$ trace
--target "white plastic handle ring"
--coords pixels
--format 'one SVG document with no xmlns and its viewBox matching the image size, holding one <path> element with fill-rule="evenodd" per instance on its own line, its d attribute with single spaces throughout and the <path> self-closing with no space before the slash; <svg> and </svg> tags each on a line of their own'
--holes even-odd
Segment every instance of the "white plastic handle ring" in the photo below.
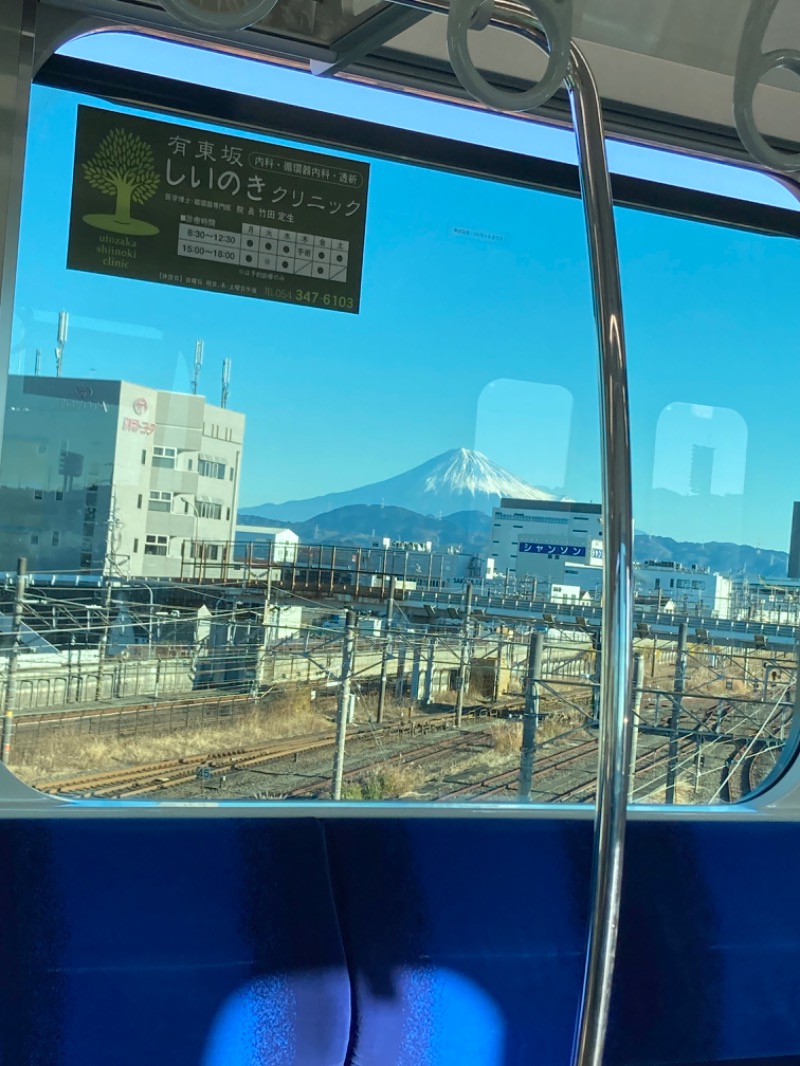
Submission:
<svg viewBox="0 0 800 1066">
<path fill-rule="evenodd" d="M 800 170 L 800 153 L 790 153 L 772 147 L 758 129 L 753 111 L 754 97 L 759 84 L 764 75 L 776 69 L 784 68 L 800 76 L 800 51 L 793 49 L 784 49 L 763 53 L 761 48 L 766 30 L 779 0 L 752 0 L 751 7 L 746 19 L 737 59 L 734 87 L 734 120 L 742 143 L 754 159 L 779 172 L 794 172 Z"/>
<path fill-rule="evenodd" d="M 451 65 L 461 84 L 476 99 L 490 107 L 503 111 L 527 111 L 542 106 L 563 84 L 567 74 L 572 32 L 572 0 L 522 0 L 540 24 L 547 39 L 549 57 L 545 74 L 537 84 L 522 92 L 510 92 L 490 85 L 475 67 L 469 52 L 468 30 L 484 27 L 489 21 L 487 17 L 477 22 L 476 17 L 485 5 L 481 0 L 451 0 L 448 14 L 447 29 L 447 41 Z"/>
</svg>

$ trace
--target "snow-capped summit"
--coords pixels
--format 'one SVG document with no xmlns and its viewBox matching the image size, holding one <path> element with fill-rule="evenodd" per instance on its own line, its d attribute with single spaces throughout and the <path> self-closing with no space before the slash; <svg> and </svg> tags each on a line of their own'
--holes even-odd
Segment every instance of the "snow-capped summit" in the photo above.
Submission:
<svg viewBox="0 0 800 1066">
<path fill-rule="evenodd" d="M 476 451 L 460 448 L 441 454 L 406 472 L 384 481 L 351 490 L 303 500 L 294 500 L 279 504 L 268 503 L 241 509 L 252 515 L 261 515 L 285 521 L 302 521 L 335 508 L 359 505 L 381 505 L 398 507 L 419 513 L 445 516 L 462 511 L 478 511 L 490 513 L 503 497 L 548 500 L 554 497 L 530 485 Z"/>
<path fill-rule="evenodd" d="M 406 477 L 430 468 L 424 483 L 424 493 L 439 493 L 443 491 L 459 495 L 510 497 L 543 500 L 554 499 L 551 495 L 531 486 L 495 463 L 480 452 L 463 448 L 459 448 L 439 456 L 408 473 Z M 497 503 L 492 503 L 488 507 L 458 508 L 469 509 L 489 510 Z"/>
</svg>

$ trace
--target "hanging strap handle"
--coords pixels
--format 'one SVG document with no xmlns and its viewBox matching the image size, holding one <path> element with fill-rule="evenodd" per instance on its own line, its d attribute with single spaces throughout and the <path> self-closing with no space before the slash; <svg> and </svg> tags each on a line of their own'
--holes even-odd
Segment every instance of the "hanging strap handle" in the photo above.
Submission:
<svg viewBox="0 0 800 1066">
<path fill-rule="evenodd" d="M 511 92 L 491 85 L 476 69 L 469 51 L 468 31 L 486 28 L 492 17 L 495 5 L 494 0 L 450 0 L 447 23 L 447 42 L 452 67 L 460 82 L 476 99 L 495 109 L 514 112 L 533 110 L 543 105 L 564 83 L 568 69 L 572 31 L 572 0 L 522 0 L 522 6 L 527 7 L 539 24 L 546 38 L 548 63 L 544 76 L 537 84 L 522 92 Z"/>
<path fill-rule="evenodd" d="M 753 109 L 755 94 L 761 79 L 770 72 L 779 69 L 787 69 L 800 76 L 800 49 L 780 49 L 765 53 L 760 50 L 765 34 L 779 0 L 752 0 L 745 23 L 737 59 L 734 86 L 734 119 L 742 143 L 755 160 L 776 171 L 783 172 L 795 172 L 800 170 L 800 153 L 791 153 L 772 147 L 757 127 Z"/>
</svg>

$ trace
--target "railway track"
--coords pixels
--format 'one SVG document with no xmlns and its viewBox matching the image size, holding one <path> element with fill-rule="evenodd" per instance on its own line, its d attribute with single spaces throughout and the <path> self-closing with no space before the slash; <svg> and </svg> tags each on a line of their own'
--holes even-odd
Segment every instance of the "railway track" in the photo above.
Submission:
<svg viewBox="0 0 800 1066">
<path fill-rule="evenodd" d="M 597 752 L 597 740 L 591 739 L 572 746 L 569 750 L 538 757 L 535 762 L 533 780 L 538 792 L 542 777 L 551 777 L 585 760 L 593 759 L 590 769 L 592 780 L 573 784 L 560 792 L 550 793 L 550 802 L 564 802 L 572 800 L 592 800 L 596 792 L 595 776 Z M 439 802 L 449 802 L 463 798 L 470 802 L 481 802 L 515 792 L 519 778 L 519 766 L 487 776 L 479 781 L 472 782 L 439 797 Z M 638 778 L 660 767 L 669 757 L 667 742 L 654 749 L 640 753 L 637 758 L 635 772 Z M 685 757 L 693 748 L 693 741 L 687 740 L 679 744 L 678 759 Z"/>
<path fill-rule="evenodd" d="M 332 731 L 301 736 L 256 747 L 235 749 L 212 753 L 204 753 L 101 773 L 80 775 L 66 780 L 35 782 L 33 788 L 53 794 L 116 798 L 128 797 L 176 786 L 194 781 L 203 769 L 208 769 L 209 775 L 230 772 L 270 760 L 300 753 L 331 745 L 334 739 Z"/>
<path fill-rule="evenodd" d="M 634 770 L 637 780 L 650 772 L 659 768 L 669 760 L 669 745 L 667 741 L 655 748 L 638 754 Z M 596 781 L 576 784 L 553 796 L 553 802 L 561 802 L 576 800 L 589 802 L 595 799 L 596 793 Z M 685 740 L 678 745 L 678 761 L 687 754 L 695 747 L 693 741 Z"/>
<path fill-rule="evenodd" d="M 479 781 L 471 782 L 439 797 L 439 802 L 447 802 L 464 797 L 477 802 L 505 792 L 515 787 L 519 779 L 519 765 L 511 769 L 486 776 Z M 556 752 L 536 758 L 533 775 L 538 775 L 546 771 L 561 769 L 597 752 L 597 741 L 592 739 L 576 745 L 566 752 Z M 483 790 L 476 794 L 476 789 Z"/>
<path fill-rule="evenodd" d="M 24 710 L 17 712 L 15 721 L 16 727 L 37 727 L 42 725 L 59 724 L 71 721 L 134 715 L 153 711 L 154 707 L 161 711 L 191 711 L 205 707 L 234 706 L 257 702 L 250 693 L 220 694 L 218 690 L 209 690 L 200 696 L 189 698 L 161 698 L 139 699 L 135 702 L 126 703 L 92 704 L 84 705 L 76 703 L 50 711 L 32 711 Z"/>
<path fill-rule="evenodd" d="M 336 732 L 331 729 L 272 741 L 262 745 L 197 754 L 92 774 L 83 774 L 60 780 L 42 780 L 34 782 L 32 787 L 51 794 L 89 796 L 99 798 L 125 798 L 154 792 L 190 783 L 200 777 L 210 777 L 249 769 L 265 762 L 333 746 Z M 386 738 L 430 732 L 448 728 L 453 719 L 452 713 L 399 723 L 389 723 L 381 727 L 369 726 L 353 728 L 347 733 L 349 743 L 379 735 Z"/>
<path fill-rule="evenodd" d="M 439 741 L 431 742 L 368 762 L 343 772 L 343 781 L 354 781 L 373 768 L 395 765 L 412 765 L 445 753 L 454 753 L 490 743 L 490 738 L 484 728 L 477 727 L 468 733 L 454 738 L 449 736 Z M 329 789 L 331 784 L 331 775 L 321 775 L 311 782 L 307 782 L 281 794 L 282 798 L 291 798 L 314 797 L 321 789 Z"/>
</svg>

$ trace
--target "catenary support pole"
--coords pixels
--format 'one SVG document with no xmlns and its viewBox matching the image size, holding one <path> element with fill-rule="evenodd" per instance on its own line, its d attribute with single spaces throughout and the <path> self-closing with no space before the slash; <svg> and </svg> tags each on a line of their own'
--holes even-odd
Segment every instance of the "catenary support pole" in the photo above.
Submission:
<svg viewBox="0 0 800 1066">
<path fill-rule="evenodd" d="M 379 724 L 383 721 L 385 709 L 386 694 L 388 671 L 388 665 L 391 654 L 391 632 L 395 602 L 396 586 L 396 576 L 391 576 L 389 586 L 389 593 L 383 627 L 383 636 L 379 693 L 376 720 Z"/>
<path fill-rule="evenodd" d="M 95 699 L 100 700 L 102 696 L 103 669 L 106 658 L 110 621 L 110 613 L 112 590 L 112 586 L 107 584 L 104 591 L 101 618 L 101 633 L 98 648 L 97 677 L 95 693 Z"/>
<path fill-rule="evenodd" d="M 410 688 L 410 698 L 412 703 L 420 703 L 422 698 L 423 672 L 422 658 L 423 656 L 423 641 L 421 636 L 417 636 L 414 641 L 412 651 L 412 664 Z"/>
<path fill-rule="evenodd" d="M 396 665 L 395 692 L 395 700 L 400 701 L 405 697 L 405 676 L 406 654 L 406 647 L 405 643 L 397 644 L 396 651 Z"/>
<path fill-rule="evenodd" d="M 22 624 L 25 602 L 25 595 L 27 560 L 22 556 L 18 561 L 12 624 L 13 641 L 10 652 L 7 670 L 2 733 L 2 761 L 7 764 L 10 760 L 13 732 L 13 721 L 16 704 L 16 681 L 18 662 L 22 644 Z"/>
<path fill-rule="evenodd" d="M 471 616 L 473 597 L 473 586 L 470 582 L 466 587 L 464 617 L 460 648 L 458 686 L 456 705 L 455 723 L 457 728 L 461 728 L 465 695 L 469 682 L 469 655 Z"/>
<path fill-rule="evenodd" d="M 688 623 L 681 622 L 678 629 L 678 639 L 672 710 L 670 720 L 670 731 L 668 751 L 668 761 L 665 796 L 665 803 L 670 804 L 675 803 L 675 789 L 677 773 L 679 744 L 679 734 L 682 699 L 685 688 L 687 661 Z"/>
<path fill-rule="evenodd" d="M 632 803 L 635 785 L 635 774 L 638 746 L 639 733 L 641 721 L 641 709 L 644 681 L 644 656 L 640 653 L 635 653 L 633 663 L 633 715 L 631 753 L 631 764 L 628 794 L 628 804 Z"/>
<path fill-rule="evenodd" d="M 424 705 L 428 706 L 433 702 L 434 698 L 436 655 L 437 640 L 435 636 L 430 636 L 427 640 L 427 658 L 426 663 L 423 696 L 422 701 Z"/>
<path fill-rule="evenodd" d="M 505 644 L 503 637 L 502 627 L 500 627 L 498 638 L 496 656 L 497 654 L 493 691 L 493 702 L 498 702 L 502 693 L 502 673 Z"/>
<path fill-rule="evenodd" d="M 544 642 L 544 632 L 535 632 L 531 634 L 528 657 L 526 677 L 519 783 L 519 799 L 526 801 L 530 800 L 534 766 L 536 735 L 538 726 L 540 695 L 540 684 L 542 669 Z"/>
<path fill-rule="evenodd" d="M 351 609 L 346 612 L 345 627 L 343 641 L 342 662 L 337 711 L 336 738 L 333 773 L 332 799 L 337 801 L 341 799 L 342 784 L 344 765 L 347 721 L 350 704 L 350 694 L 355 645 L 356 623 L 356 612 Z"/>
</svg>

